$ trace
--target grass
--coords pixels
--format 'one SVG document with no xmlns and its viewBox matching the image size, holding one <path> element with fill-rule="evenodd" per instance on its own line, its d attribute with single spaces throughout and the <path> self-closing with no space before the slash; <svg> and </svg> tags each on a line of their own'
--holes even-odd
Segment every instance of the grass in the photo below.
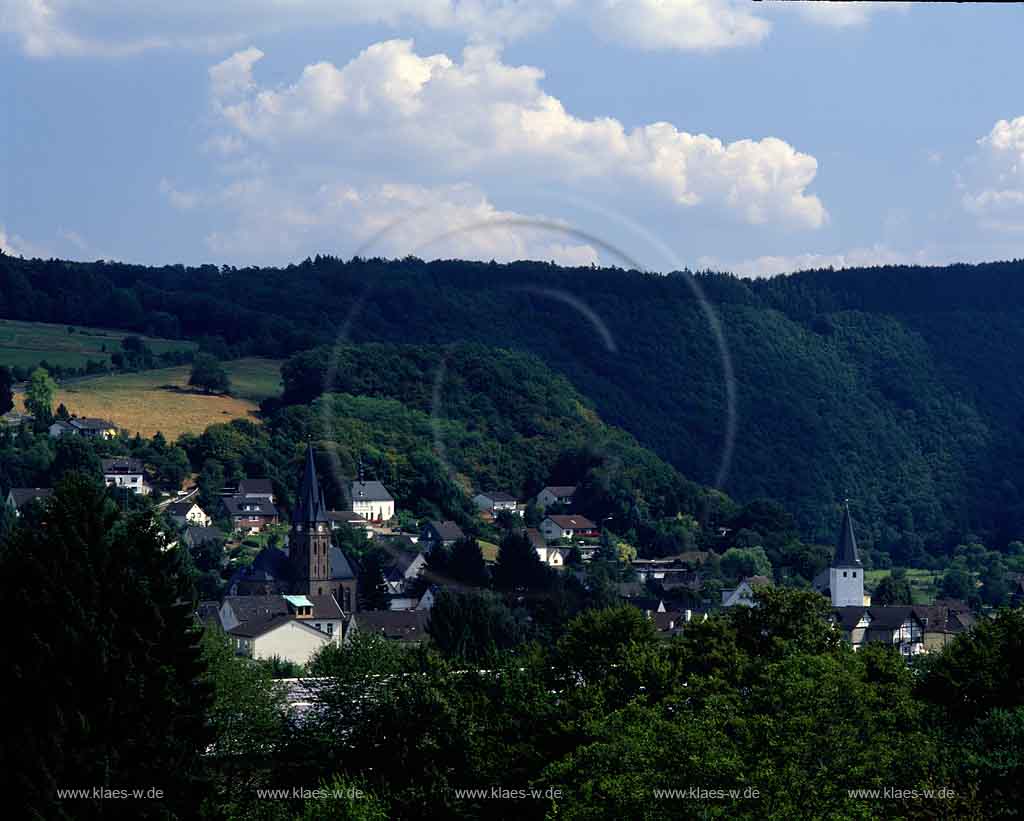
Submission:
<svg viewBox="0 0 1024 821">
<path fill-rule="evenodd" d="M 913 604 L 928 604 L 936 598 L 941 578 L 941 574 L 934 571 L 910 568 L 905 572 L 911 588 Z M 873 593 L 881 579 L 890 574 L 891 570 L 865 570 L 865 592 Z"/>
<path fill-rule="evenodd" d="M 236 418 L 253 418 L 259 400 L 280 393 L 278 360 L 250 358 L 225 363 L 236 394 L 232 396 L 207 395 L 191 392 L 187 387 L 191 367 L 183 366 L 133 373 L 102 376 L 78 380 L 57 390 L 56 403 L 64 403 L 71 412 L 80 416 L 94 416 L 108 419 L 132 434 L 137 433 L 148 437 L 160 430 L 171 441 L 186 432 L 201 433 L 211 424 L 226 422 Z"/>
<path fill-rule="evenodd" d="M 67 367 L 83 368 L 89 360 L 101 361 L 108 364 L 113 353 L 121 350 L 121 340 L 132 333 L 121 330 L 107 329 L 10 320 L 0 320 L 0 365 L 31 367 L 44 360 L 51 364 Z M 140 336 L 156 354 L 175 350 L 194 350 L 197 346 L 194 342 Z M 75 328 L 73 333 L 68 332 L 69 327 Z"/>
</svg>

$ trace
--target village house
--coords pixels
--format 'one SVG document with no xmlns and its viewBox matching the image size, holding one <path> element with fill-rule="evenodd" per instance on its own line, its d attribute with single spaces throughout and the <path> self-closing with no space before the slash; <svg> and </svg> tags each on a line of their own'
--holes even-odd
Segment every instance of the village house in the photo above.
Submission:
<svg viewBox="0 0 1024 821">
<path fill-rule="evenodd" d="M 395 502 L 393 497 L 380 481 L 355 481 L 350 484 L 350 489 L 351 510 L 366 520 L 379 524 L 391 520 L 395 514 Z"/>
<path fill-rule="evenodd" d="M 544 511 L 550 506 L 555 505 L 572 506 L 574 502 L 574 498 L 577 490 L 577 486 L 547 486 L 538 493 L 535 499 L 537 507 Z"/>
<path fill-rule="evenodd" d="M 472 498 L 478 509 L 496 516 L 501 510 L 521 515 L 519 503 L 513 495 L 499 491 L 480 492 Z"/>
<path fill-rule="evenodd" d="M 350 510 L 339 511 L 330 509 L 327 513 L 330 529 L 334 531 L 338 530 L 345 525 L 363 530 L 368 538 L 373 538 L 375 533 L 372 524 L 364 517 Z"/>
<path fill-rule="evenodd" d="M 395 595 L 404 595 L 423 572 L 426 567 L 426 557 L 424 553 L 417 552 L 395 551 L 391 556 L 391 563 L 383 570 L 388 593 Z"/>
<path fill-rule="evenodd" d="M 450 546 L 456 541 L 465 537 L 464 531 L 453 521 L 448 520 L 444 521 L 428 521 L 423 527 L 420 534 L 420 541 L 427 553 L 438 546 Z"/>
<path fill-rule="evenodd" d="M 31 428 L 35 421 L 34 415 L 19 412 L 14 409 L 0 416 L 0 432 L 7 435 L 15 436 L 24 428 Z"/>
<path fill-rule="evenodd" d="M 108 440 L 117 437 L 118 427 L 110 421 L 98 418 L 82 417 L 73 417 L 67 420 L 58 420 L 49 426 L 48 431 L 50 437 L 57 438 L 68 435 L 73 435 L 88 438 Z"/>
<path fill-rule="evenodd" d="M 269 659 L 274 658 L 304 666 L 325 646 L 334 642 L 331 637 L 317 630 L 307 622 L 296 618 L 271 617 L 244 623 L 226 632 L 234 641 L 236 654 L 253 659 Z"/>
<path fill-rule="evenodd" d="M 51 497 L 54 492 L 52 488 L 11 488 L 6 498 L 6 503 L 14 512 L 16 516 L 20 515 L 21 509 L 32 502 L 38 500 L 43 501 Z"/>
<path fill-rule="evenodd" d="M 429 620 L 429 611 L 414 610 L 392 611 L 382 611 L 362 612 L 352 617 L 351 629 L 359 632 L 376 634 L 405 645 L 415 645 L 428 641 L 427 624 Z"/>
<path fill-rule="evenodd" d="M 276 499 L 271 481 L 266 478 L 245 478 L 240 481 L 235 495 L 250 499 L 264 499 L 272 504 L 276 504 Z"/>
<path fill-rule="evenodd" d="M 771 578 L 761 575 L 743 578 L 736 588 L 726 589 L 721 590 L 721 606 L 725 608 L 736 606 L 755 606 L 754 597 L 755 589 L 773 586 L 773 582 Z"/>
<path fill-rule="evenodd" d="M 869 642 L 880 642 L 895 647 L 903 656 L 912 656 L 925 652 L 924 637 L 924 624 L 913 606 L 895 606 L 871 607 L 848 605 L 833 608 L 833 617 L 835 624 L 842 632 L 843 636 L 855 649 L 859 649 Z"/>
<path fill-rule="evenodd" d="M 126 489 L 140 495 L 150 495 L 151 489 L 145 480 L 142 460 L 127 457 L 103 458 L 101 462 L 104 481 L 107 486 L 122 489 Z"/>
<path fill-rule="evenodd" d="M 313 596 L 293 595 L 228 595 L 222 601 L 219 611 L 220 624 L 227 632 L 245 623 L 264 621 L 270 618 L 292 618 L 301 620 L 315 629 L 333 638 L 341 638 L 346 618 L 340 606 L 332 595 Z"/>
<path fill-rule="evenodd" d="M 217 527 L 195 526 L 190 526 L 185 528 L 182 538 L 183 543 L 191 549 L 210 542 L 219 542 L 223 543 L 226 539 L 226 535 Z"/>
<path fill-rule="evenodd" d="M 597 525 L 582 515 L 552 515 L 546 517 L 540 524 L 539 528 L 545 539 L 549 542 L 564 540 L 574 541 L 599 538 L 600 533 Z"/>
<path fill-rule="evenodd" d="M 227 516 L 231 519 L 233 530 L 243 533 L 259 533 L 268 526 L 279 523 L 279 512 L 275 504 L 262 497 L 249 497 L 241 495 L 222 497 L 222 503 Z"/>
<path fill-rule="evenodd" d="M 166 507 L 166 511 L 171 521 L 179 527 L 197 526 L 202 527 L 209 527 L 212 523 L 212 518 L 196 503 L 192 501 L 174 502 Z"/>
</svg>

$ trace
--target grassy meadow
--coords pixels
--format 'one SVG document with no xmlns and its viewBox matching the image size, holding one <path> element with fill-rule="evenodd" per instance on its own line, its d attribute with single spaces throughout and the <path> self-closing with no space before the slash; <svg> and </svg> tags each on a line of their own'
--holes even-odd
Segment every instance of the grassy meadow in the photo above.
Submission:
<svg viewBox="0 0 1024 821">
<path fill-rule="evenodd" d="M 280 392 L 280 360 L 249 358 L 224 363 L 232 382 L 233 396 L 206 395 L 194 392 L 187 385 L 191 366 L 182 366 L 139 372 L 84 378 L 59 387 L 55 403 L 64 403 L 72 414 L 107 418 L 128 432 L 151 436 L 159 430 L 171 441 L 184 432 L 201 433 L 208 425 L 238 418 L 252 418 L 259 401 Z"/>
<path fill-rule="evenodd" d="M 44 360 L 51 364 L 67 367 L 83 368 L 91 360 L 109 364 L 112 354 L 121 350 L 121 339 L 132 334 L 126 331 L 1 319 L 0 324 L 0 365 L 31 367 Z M 196 346 L 194 342 L 156 338 L 139 335 L 156 354 L 177 350 L 194 350 Z"/>
<path fill-rule="evenodd" d="M 942 574 L 935 571 L 911 568 L 907 570 L 907 578 L 910 584 L 914 604 L 926 604 L 932 602 L 937 596 L 938 586 L 941 582 Z M 872 593 L 883 577 L 890 575 L 890 570 L 867 570 L 864 574 L 865 588 L 866 592 Z"/>
</svg>

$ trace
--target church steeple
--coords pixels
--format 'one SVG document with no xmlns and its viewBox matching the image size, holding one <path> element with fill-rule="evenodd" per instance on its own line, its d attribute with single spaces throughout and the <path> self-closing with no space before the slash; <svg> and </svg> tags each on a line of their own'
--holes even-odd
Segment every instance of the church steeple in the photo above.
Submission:
<svg viewBox="0 0 1024 821">
<path fill-rule="evenodd" d="M 860 607 L 865 605 L 863 570 L 857 547 L 848 500 L 844 504 L 844 511 L 837 542 L 835 556 L 829 569 L 829 584 L 832 603 L 834 607 L 856 606 Z"/>
<path fill-rule="evenodd" d="M 321 522 L 328 522 L 327 511 L 322 490 L 319 485 L 315 464 L 312 444 L 309 444 L 307 451 L 303 475 L 296 504 L 292 516 L 292 525 L 301 524 L 309 525 Z"/>
<path fill-rule="evenodd" d="M 844 513 L 837 541 L 836 550 L 832 566 L 839 567 L 861 566 L 861 562 L 859 558 L 856 540 L 853 529 L 848 500 L 844 502 Z"/>
</svg>

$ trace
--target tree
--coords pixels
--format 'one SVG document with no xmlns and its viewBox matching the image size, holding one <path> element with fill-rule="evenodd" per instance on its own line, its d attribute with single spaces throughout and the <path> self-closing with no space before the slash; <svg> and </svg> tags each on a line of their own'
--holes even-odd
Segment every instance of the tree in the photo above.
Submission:
<svg viewBox="0 0 1024 821">
<path fill-rule="evenodd" d="M 32 372 L 27 385 L 25 395 L 25 409 L 34 416 L 40 425 L 48 425 L 52 420 L 52 408 L 57 386 L 46 370 L 42 368 L 37 368 Z"/>
<path fill-rule="evenodd" d="M 488 581 L 488 573 L 485 561 L 479 543 L 471 537 L 463 537 L 455 542 L 452 546 L 447 568 L 450 575 L 456 580 L 475 586 L 486 586 Z"/>
<path fill-rule="evenodd" d="M 763 547 L 756 547 L 744 548 L 734 547 L 727 550 L 721 557 L 721 572 L 727 577 L 733 579 L 739 579 L 756 575 L 772 576 L 772 567 Z"/>
<path fill-rule="evenodd" d="M 944 574 L 940 587 L 940 597 L 945 598 L 957 599 L 966 601 L 974 595 L 976 589 L 972 575 L 961 567 L 952 567 Z"/>
<path fill-rule="evenodd" d="M 13 660 L 4 683 L 20 708 L 10 713 L 3 733 L 3 759 L 8 781 L 18 790 L 25 817 L 95 817 L 110 809 L 102 798 L 83 798 L 71 803 L 57 800 L 56 787 L 161 788 L 164 801 L 140 802 L 131 811 L 140 817 L 197 817 L 206 777 L 203 753 L 211 740 L 205 715 L 211 692 L 197 680 L 204 670 L 192 613 L 192 593 L 177 550 L 164 550 L 161 536 L 149 512 L 123 515 L 95 480 L 73 473 L 59 483 L 43 517 L 29 513 L 0 550 L 0 596 L 13 610 L 7 625 L 7 651 Z M 39 631 L 38 613 L 48 613 L 48 629 Z"/>
<path fill-rule="evenodd" d="M 482 662 L 494 659 L 499 652 L 513 647 L 525 637 L 525 624 L 493 593 L 454 593 L 444 590 L 437 598 L 431 610 L 427 629 L 437 649 L 444 655 L 470 662 Z"/>
<path fill-rule="evenodd" d="M 14 408 L 13 395 L 13 377 L 10 369 L 5 366 L 0 366 L 0 415 L 5 414 Z"/>
<path fill-rule="evenodd" d="M 367 553 L 360 562 L 360 570 L 358 576 L 358 591 L 361 610 L 385 610 L 389 608 L 389 601 L 384 571 L 386 556 L 380 549 L 374 549 Z"/>
<path fill-rule="evenodd" d="M 231 390 L 230 380 L 227 372 L 222 363 L 209 354 L 199 353 L 194 359 L 188 385 L 203 389 L 206 393 L 216 393 L 229 394 Z"/>
<path fill-rule="evenodd" d="M 513 531 L 506 535 L 500 543 L 498 555 L 494 570 L 494 582 L 497 587 L 509 590 L 520 588 L 528 588 L 543 587 L 547 582 L 549 570 L 541 561 L 536 550 L 525 533 Z"/>
<path fill-rule="evenodd" d="M 906 576 L 906 571 L 902 568 L 894 568 L 891 574 L 881 579 L 872 596 L 872 603 L 880 606 L 913 604 L 911 588 Z"/>
</svg>

